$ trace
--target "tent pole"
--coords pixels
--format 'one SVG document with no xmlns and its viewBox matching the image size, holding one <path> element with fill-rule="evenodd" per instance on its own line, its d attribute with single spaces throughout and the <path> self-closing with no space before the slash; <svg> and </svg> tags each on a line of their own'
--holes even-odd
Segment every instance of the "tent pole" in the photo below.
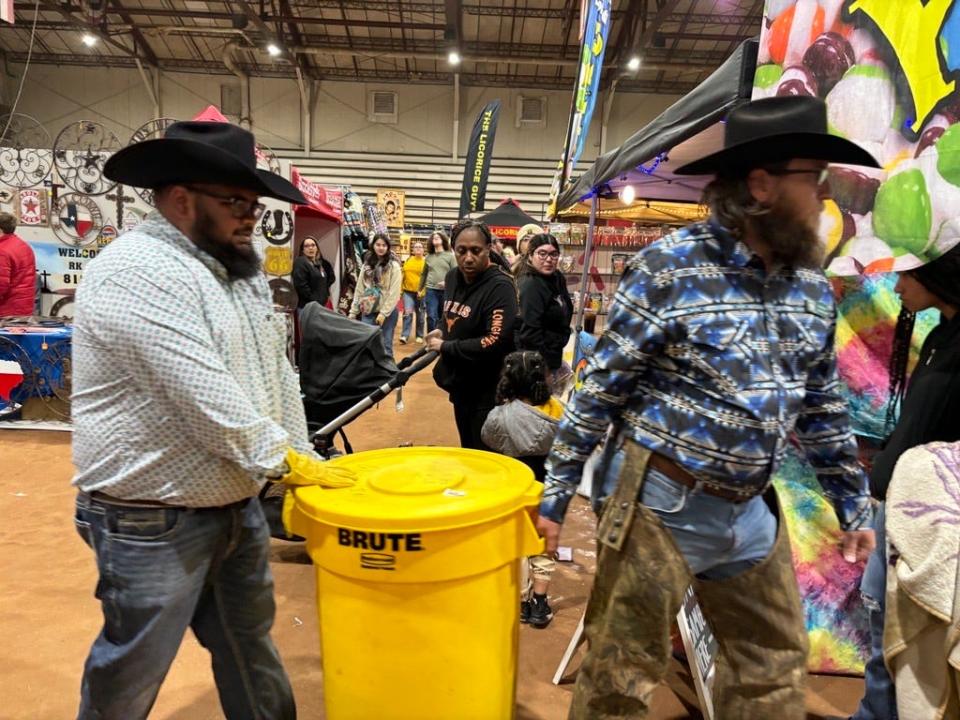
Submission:
<svg viewBox="0 0 960 720">
<path fill-rule="evenodd" d="M 579 340 L 579 334 L 583 329 L 583 319 L 586 301 L 589 278 L 589 271 L 591 260 L 595 230 L 596 218 L 599 200 L 599 196 L 596 192 L 591 199 L 591 206 L 584 255 L 584 261 L 580 287 L 580 301 L 577 315 L 576 330 Z"/>
</svg>

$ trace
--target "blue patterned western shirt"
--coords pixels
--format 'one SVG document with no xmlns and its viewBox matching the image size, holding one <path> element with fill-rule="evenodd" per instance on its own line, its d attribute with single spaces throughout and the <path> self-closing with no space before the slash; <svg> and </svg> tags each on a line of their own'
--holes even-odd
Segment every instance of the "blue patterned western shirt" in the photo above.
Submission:
<svg viewBox="0 0 960 720">
<path fill-rule="evenodd" d="M 767 274 L 760 259 L 714 221 L 689 226 L 635 254 L 623 275 L 610 310 L 609 321 L 585 372 L 583 384 L 568 405 L 548 460 L 548 473 L 540 513 L 560 523 L 582 475 L 583 464 L 612 426 L 615 443 L 626 437 L 668 458 L 705 483 L 748 496 L 763 492 L 785 454 L 792 437 L 799 439 L 844 529 L 869 529 L 872 517 L 866 476 L 858 463 L 856 444 L 849 427 L 846 404 L 839 394 L 834 344 L 835 306 L 831 287 L 821 270 L 781 269 Z M 617 479 L 607 477 L 598 497 L 609 496 Z"/>
</svg>

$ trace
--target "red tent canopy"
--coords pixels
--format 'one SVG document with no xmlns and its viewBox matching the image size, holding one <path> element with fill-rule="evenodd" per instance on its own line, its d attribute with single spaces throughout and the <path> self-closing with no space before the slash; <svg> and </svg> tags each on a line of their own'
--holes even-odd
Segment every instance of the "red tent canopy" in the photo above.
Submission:
<svg viewBox="0 0 960 720">
<path fill-rule="evenodd" d="M 305 210 L 313 212 L 338 223 L 342 222 L 344 197 L 342 189 L 323 186 L 313 182 L 302 176 L 295 166 L 291 166 L 291 183 L 301 191 L 308 201 L 308 206 L 297 206 L 297 213 Z"/>
</svg>

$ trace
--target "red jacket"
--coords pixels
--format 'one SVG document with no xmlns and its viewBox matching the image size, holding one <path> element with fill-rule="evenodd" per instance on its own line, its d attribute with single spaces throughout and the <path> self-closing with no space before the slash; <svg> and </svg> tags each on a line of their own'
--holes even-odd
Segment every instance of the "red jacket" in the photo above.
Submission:
<svg viewBox="0 0 960 720">
<path fill-rule="evenodd" d="M 36 276 L 35 257 L 32 248 L 17 235 L 12 233 L 0 235 L 0 317 L 11 316 L 26 316 L 34 314 L 36 290 Z"/>
</svg>

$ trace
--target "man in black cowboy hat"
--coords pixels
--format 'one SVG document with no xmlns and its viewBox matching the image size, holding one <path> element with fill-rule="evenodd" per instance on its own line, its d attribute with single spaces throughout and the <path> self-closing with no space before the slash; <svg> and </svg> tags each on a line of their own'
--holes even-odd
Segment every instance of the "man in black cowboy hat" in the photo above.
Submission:
<svg viewBox="0 0 960 720">
<path fill-rule="evenodd" d="M 291 720 L 296 714 L 291 687 L 269 634 L 274 617 L 273 583 L 268 564 L 269 531 L 256 495 L 268 477 L 294 484 L 343 485 L 352 481 L 325 468 L 311 451 L 296 377 L 286 358 L 284 321 L 272 311 L 271 295 L 250 236 L 263 208 L 259 195 L 302 204 L 305 198 L 286 179 L 256 168 L 253 135 L 228 123 L 184 122 L 172 125 L 163 138 L 126 147 L 108 161 L 104 174 L 123 184 L 154 189 L 157 211 L 111 244 L 88 265 L 77 293 L 73 346 L 73 453 L 77 485 L 76 524 L 82 539 L 94 550 L 100 575 L 96 596 L 102 601 L 104 625 L 87 658 L 81 689 L 80 719 L 131 720 L 146 718 L 188 627 L 209 651 L 225 717 Z"/>
<path fill-rule="evenodd" d="M 591 359 L 583 383 L 566 412 L 551 453 L 539 524 L 549 551 L 556 547 L 561 523 L 590 452 L 611 432 L 594 482 L 596 507 L 605 502 L 600 520 L 597 576 L 585 619 L 590 649 L 579 674 L 570 717 L 594 720 L 646 717 L 652 692 L 665 675 L 671 651 L 670 627 L 691 584 L 720 648 L 713 698 L 715 718 L 747 720 L 805 718 L 804 688 L 807 645 L 803 614 L 788 542 L 770 480 L 794 440 L 799 440 L 837 514 L 843 532 L 842 553 L 850 563 L 866 558 L 873 544 L 869 495 L 838 386 L 834 348 L 835 310 L 831 289 L 821 269 L 823 250 L 816 232 L 824 198 L 828 198 L 827 165 L 832 162 L 877 166 L 873 158 L 853 143 L 827 134 L 826 105 L 811 97 L 782 97 L 749 102 L 732 111 L 726 124 L 724 149 L 676 172 L 716 175 L 704 194 L 712 218 L 687 227 L 636 254 L 624 273 L 604 332 Z"/>
</svg>

